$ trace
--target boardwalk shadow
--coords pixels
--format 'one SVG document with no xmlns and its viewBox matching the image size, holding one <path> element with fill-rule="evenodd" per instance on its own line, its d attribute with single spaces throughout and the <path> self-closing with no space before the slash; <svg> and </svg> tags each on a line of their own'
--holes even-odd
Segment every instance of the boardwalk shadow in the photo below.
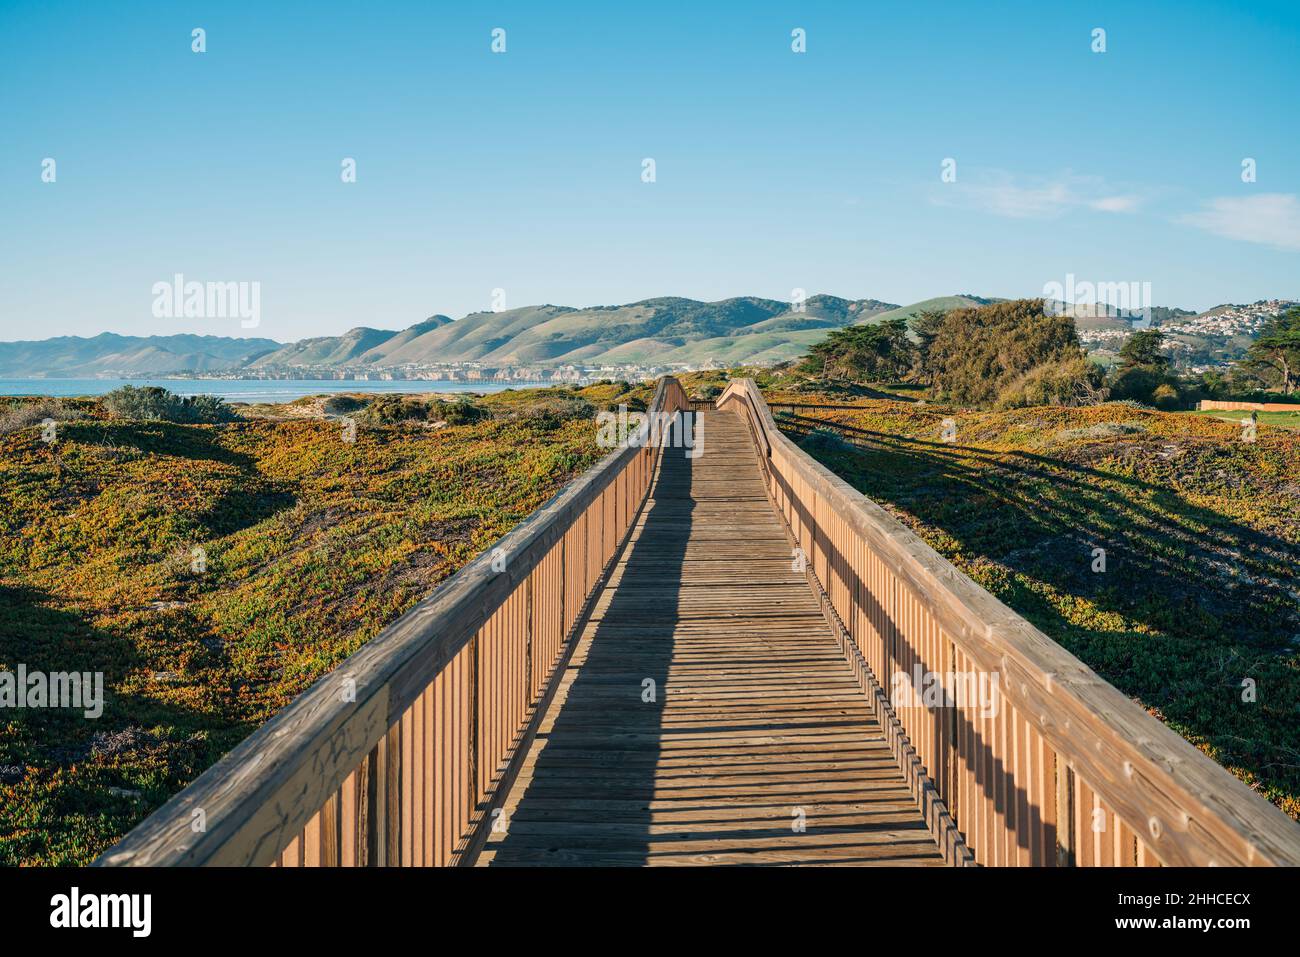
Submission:
<svg viewBox="0 0 1300 957">
<path fill-rule="evenodd" d="M 680 619 L 682 571 L 694 502 L 691 489 L 694 463 L 681 448 L 667 448 L 644 516 L 644 527 L 624 559 L 623 578 L 598 616 L 592 641 L 576 650 L 580 666 L 552 728 L 536 737 L 541 746 L 532 778 L 510 818 L 510 829 L 492 861 L 495 866 L 534 864 L 641 865 L 649 858 L 651 812 L 661 748 L 662 720 L 676 627 Z"/>
<path fill-rule="evenodd" d="M 792 565 L 790 544 L 765 492 L 754 446 L 739 420 L 727 412 L 705 413 L 706 451 L 699 461 L 668 450 L 637 538 L 597 609 L 590 640 L 577 648 L 559 700 L 552 705 L 511 808 L 506 835 L 490 844 L 492 864 L 627 865 L 662 864 L 939 863 L 942 859 L 801 572 Z"/>
</svg>

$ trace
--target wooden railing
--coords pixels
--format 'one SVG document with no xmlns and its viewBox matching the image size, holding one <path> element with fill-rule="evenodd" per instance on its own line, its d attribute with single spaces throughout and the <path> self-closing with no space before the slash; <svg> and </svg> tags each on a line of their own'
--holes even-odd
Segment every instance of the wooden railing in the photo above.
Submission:
<svg viewBox="0 0 1300 957">
<path fill-rule="evenodd" d="M 957 570 L 899 522 L 794 445 L 777 427 L 759 389 L 748 379 L 732 381 L 717 404 L 741 415 L 753 430 L 772 500 L 784 516 L 815 583 L 875 698 L 886 732 L 943 849 L 955 861 L 994 865 L 1247 865 L 1300 863 L 1300 826 Z M 917 679 L 939 681 L 929 698 Z"/>
<path fill-rule="evenodd" d="M 644 501 L 654 475 L 662 432 L 689 403 L 678 381 L 661 379 L 645 423 L 631 438 L 330 673 L 142 823 L 96 862 L 105 865 L 452 865 L 470 861 L 488 832 L 492 799 L 505 791 L 517 747 L 534 726 L 557 677 L 557 663 Z"/>
</svg>

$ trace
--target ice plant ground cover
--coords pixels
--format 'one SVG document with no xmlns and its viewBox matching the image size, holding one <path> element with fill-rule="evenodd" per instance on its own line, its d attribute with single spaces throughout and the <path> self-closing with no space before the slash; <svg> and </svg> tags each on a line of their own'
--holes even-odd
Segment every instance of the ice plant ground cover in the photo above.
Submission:
<svg viewBox="0 0 1300 957">
<path fill-rule="evenodd" d="M 1114 404 L 1083 408 L 1038 407 L 999 412 L 975 412 L 913 403 L 770 391 L 768 401 L 858 403 L 858 410 L 797 410 L 797 414 L 848 427 L 846 432 L 799 427 L 801 446 L 903 522 L 957 567 L 1294 818 L 1300 818 L 1300 460 L 1300 432 L 1261 423 L 1255 442 L 1244 441 L 1241 424 Z M 941 440 L 947 418 L 955 422 L 954 442 Z"/>
<path fill-rule="evenodd" d="M 95 721 L 67 708 L 0 711 L 0 865 L 87 863 L 291 700 L 607 452 L 596 444 L 595 413 L 623 402 L 643 407 L 651 389 L 599 385 L 581 389 L 520 390 L 460 404 L 397 398 L 318 399 L 247 409 L 231 424 L 193 425 L 111 418 L 97 400 L 66 400 L 57 408 L 56 441 L 44 442 L 40 422 L 0 433 L 0 669 L 104 672 L 105 710 Z M 355 441 L 344 441 L 345 419 L 323 417 L 341 408 L 356 422 Z"/>
</svg>

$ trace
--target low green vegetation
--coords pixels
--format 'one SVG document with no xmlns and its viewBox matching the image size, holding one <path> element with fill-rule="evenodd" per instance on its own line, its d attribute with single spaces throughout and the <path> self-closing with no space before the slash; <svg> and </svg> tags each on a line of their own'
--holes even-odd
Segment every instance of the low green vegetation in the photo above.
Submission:
<svg viewBox="0 0 1300 957">
<path fill-rule="evenodd" d="M 984 412 L 892 401 L 859 400 L 860 410 L 800 410 L 799 414 L 827 424 L 821 429 L 778 412 L 778 417 L 812 454 L 906 524 L 955 565 L 1147 709 L 1291 815 L 1300 817 L 1300 434 L 1271 426 L 1262 413 L 1255 443 L 1244 441 L 1242 427 L 1207 416 L 1170 414 L 1122 402 L 1081 408 L 1043 406 Z M 817 401 L 810 393 L 773 392 L 768 401 Z M 957 442 L 940 442 L 942 421 L 956 420 Z M 1105 572 L 1093 571 L 1096 548 L 1105 549 Z M 843 402 L 841 394 L 825 393 L 822 402 Z"/>
<path fill-rule="evenodd" d="M 591 416 L 597 408 L 649 399 L 650 387 L 607 383 L 583 389 L 526 390 L 485 397 L 320 397 L 252 412 L 137 390 L 101 400 L 28 400 L 0 409 L 0 458 L 0 670 L 104 672 L 103 716 L 88 721 L 79 710 L 6 708 L 0 715 L 0 865 L 86 864 L 303 690 L 534 510 L 601 454 Z M 215 408 L 234 421 L 198 425 L 193 418 Z M 56 418 L 55 442 L 44 442 L 41 422 Z M 345 417 L 355 421 L 355 441 L 345 441 Z"/>
</svg>

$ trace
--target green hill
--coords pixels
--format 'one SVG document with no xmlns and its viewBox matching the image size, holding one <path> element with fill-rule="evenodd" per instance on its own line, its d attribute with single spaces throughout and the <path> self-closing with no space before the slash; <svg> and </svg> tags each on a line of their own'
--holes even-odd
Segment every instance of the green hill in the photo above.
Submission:
<svg viewBox="0 0 1300 957">
<path fill-rule="evenodd" d="M 932 311 L 946 311 L 955 309 L 981 306 L 1004 300 L 993 298 L 989 298 L 967 295 L 956 295 L 927 299 L 906 306 L 902 306 L 870 315 L 866 321 L 873 323 L 902 318 L 911 321 L 923 312 Z"/>
<path fill-rule="evenodd" d="M 258 358 L 247 366 L 254 369 L 280 365 L 332 365 L 348 363 L 396 336 L 394 331 L 360 327 L 351 330 L 341 336 L 304 339 L 281 348 Z"/>
<path fill-rule="evenodd" d="M 473 313 L 457 321 L 428 322 L 398 334 L 390 334 L 362 352 L 350 342 L 312 340 L 282 349 L 259 360 L 257 367 L 360 364 L 381 367 L 440 362 L 478 362 L 487 365 L 630 364 L 705 363 L 712 359 L 730 364 L 780 361 L 798 356 L 826 331 L 892 309 L 890 303 L 818 295 L 810 297 L 798 313 L 786 302 L 755 297 L 738 297 L 710 303 L 678 297 L 663 297 L 622 305 L 575 308 L 547 304 L 502 311 Z"/>
</svg>

